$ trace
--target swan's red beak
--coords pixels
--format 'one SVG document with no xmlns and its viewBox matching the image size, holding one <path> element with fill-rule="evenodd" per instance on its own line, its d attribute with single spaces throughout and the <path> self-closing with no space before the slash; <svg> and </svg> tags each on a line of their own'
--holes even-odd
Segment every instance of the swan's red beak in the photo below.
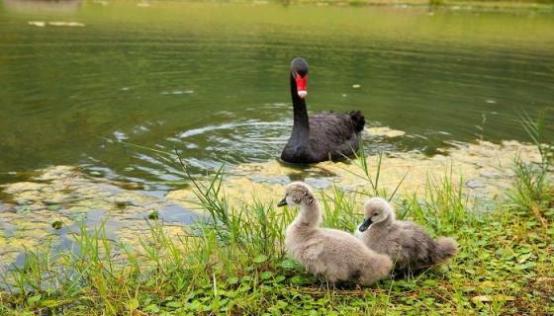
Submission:
<svg viewBox="0 0 554 316">
<path fill-rule="evenodd" d="M 307 85 L 308 75 L 302 76 L 301 75 L 297 73 L 295 76 L 296 83 L 298 96 L 303 99 L 304 98 L 307 96 Z"/>
</svg>

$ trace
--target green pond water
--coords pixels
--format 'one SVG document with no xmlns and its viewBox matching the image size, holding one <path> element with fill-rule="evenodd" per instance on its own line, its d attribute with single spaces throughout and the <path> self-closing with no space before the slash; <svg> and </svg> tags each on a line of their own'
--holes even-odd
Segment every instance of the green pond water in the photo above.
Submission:
<svg viewBox="0 0 554 316">
<path fill-rule="evenodd" d="M 167 151 L 182 150 L 187 161 L 199 172 L 217 167 L 224 161 L 227 165 L 274 160 L 287 140 L 292 122 L 288 78 L 289 61 L 296 56 L 305 56 L 311 67 L 308 104 L 311 111 L 362 109 L 370 126 L 384 126 L 405 131 L 408 136 L 400 138 L 365 137 L 369 151 L 420 151 L 430 155 L 447 140 L 470 141 L 481 137 L 491 141 L 527 139 L 517 119 L 522 109 L 532 113 L 554 104 L 554 15 L 529 12 L 504 13 L 455 10 L 432 11 L 427 8 L 302 6 L 161 2 L 101 1 L 77 1 L 43 2 L 4 0 L 0 5 L 0 182 L 16 182 L 27 171 L 53 165 L 81 165 L 101 176 L 143 183 L 148 190 L 166 190 L 168 181 L 181 179 L 176 169 L 151 152 L 124 145 L 131 143 Z"/>
</svg>

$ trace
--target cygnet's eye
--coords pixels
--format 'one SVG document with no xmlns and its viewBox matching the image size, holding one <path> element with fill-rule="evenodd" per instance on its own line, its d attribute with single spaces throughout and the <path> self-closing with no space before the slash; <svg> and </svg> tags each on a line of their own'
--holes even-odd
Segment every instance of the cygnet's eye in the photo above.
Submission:
<svg viewBox="0 0 554 316">
<path fill-rule="evenodd" d="M 374 213 L 373 216 L 377 216 L 378 214 L 379 213 Z"/>
</svg>

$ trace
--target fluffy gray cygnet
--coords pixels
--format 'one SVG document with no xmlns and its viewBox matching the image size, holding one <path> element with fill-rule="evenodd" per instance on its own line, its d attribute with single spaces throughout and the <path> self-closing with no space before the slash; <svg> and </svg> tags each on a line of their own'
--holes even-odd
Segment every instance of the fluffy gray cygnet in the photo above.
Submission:
<svg viewBox="0 0 554 316">
<path fill-rule="evenodd" d="M 440 237 L 435 241 L 419 226 L 412 222 L 395 220 L 395 213 L 391 205 L 384 199 L 375 197 L 370 199 L 365 203 L 364 208 L 365 218 L 363 223 L 359 225 L 355 233 L 357 237 L 363 241 L 367 247 L 379 253 L 389 255 L 395 266 L 395 271 L 400 273 L 409 274 L 418 272 L 443 262 L 454 256 L 457 252 L 457 244 L 453 239 L 445 237 Z"/>
<path fill-rule="evenodd" d="M 300 206 L 300 210 L 296 218 L 287 228 L 285 241 L 288 254 L 303 265 L 310 273 L 322 276 L 334 285 L 339 281 L 353 281 L 362 285 L 369 285 L 388 276 L 392 268 L 392 262 L 388 256 L 379 254 L 368 248 L 358 239 L 346 232 L 334 229 L 319 228 L 322 218 L 319 204 L 311 190 L 307 185 L 301 182 L 293 182 L 287 186 L 285 198 L 278 205 Z"/>
</svg>

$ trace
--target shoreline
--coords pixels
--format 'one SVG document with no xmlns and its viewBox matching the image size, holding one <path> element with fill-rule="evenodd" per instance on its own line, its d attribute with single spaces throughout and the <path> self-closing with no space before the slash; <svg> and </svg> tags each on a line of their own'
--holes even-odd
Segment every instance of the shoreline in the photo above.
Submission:
<svg viewBox="0 0 554 316">
<path fill-rule="evenodd" d="M 200 184 L 197 194 L 204 197 L 202 204 L 215 220 L 198 226 L 199 231 L 184 229 L 173 235 L 154 222 L 139 244 L 133 247 L 110 240 L 107 227 L 83 228 L 74 240 L 81 250 L 77 253 L 67 253 L 51 258 L 43 249 L 29 249 L 23 269 L 15 269 L 6 279 L 12 287 L 0 291 L 0 313 L 7 315 L 42 312 L 69 315 L 164 315 L 261 314 L 268 312 L 282 314 L 309 315 L 314 312 L 332 315 L 351 315 L 358 314 L 381 315 L 412 313 L 420 314 L 433 313 L 445 314 L 472 313 L 518 314 L 522 313 L 545 314 L 554 312 L 548 298 L 554 293 L 554 246 L 547 241 L 554 239 L 554 186 L 543 187 L 540 199 L 527 200 L 524 178 L 518 177 L 506 194 L 517 194 L 496 205 L 489 213 L 472 213 L 472 203 L 463 197 L 462 188 L 446 174 L 436 185 L 426 184 L 426 195 L 400 196 L 395 204 L 400 219 L 405 218 L 418 222 L 435 236 L 452 236 L 460 244 L 460 253 L 448 263 L 412 278 L 400 279 L 388 278 L 368 288 L 326 289 L 296 263 L 286 257 L 283 247 L 283 230 L 296 214 L 296 209 L 275 209 L 272 203 L 249 202 L 233 213 L 222 195 L 209 184 Z M 352 231 L 359 220 L 352 194 L 338 189 L 333 194 L 321 196 L 325 226 Z M 223 183 L 216 177 L 212 183 L 218 188 Z M 520 176 L 524 167 L 515 167 L 514 172 Z"/>
<path fill-rule="evenodd" d="M 417 160 L 427 166 L 414 182 L 403 175 L 409 190 L 377 185 L 377 179 L 398 181 L 399 165 L 388 166 L 382 156 L 360 156 L 350 164 L 363 172 L 346 181 L 315 188 L 324 214 L 322 226 L 352 232 L 363 218 L 359 204 L 369 196 L 381 196 L 393 201 L 398 219 L 407 219 L 420 224 L 433 236 L 449 236 L 459 243 L 459 253 L 449 262 L 414 276 L 401 279 L 389 277 L 369 287 L 324 288 L 321 280 L 307 273 L 300 264 L 288 258 L 285 247 L 285 230 L 297 213 L 296 208 L 276 208 L 274 197 L 282 198 L 284 186 L 278 182 L 271 185 L 265 199 L 258 198 L 260 187 L 245 191 L 247 200 L 232 201 L 229 193 L 245 187 L 244 183 L 229 181 L 219 172 L 200 179 L 190 173 L 183 164 L 183 178 L 188 180 L 199 207 L 204 211 L 205 219 L 189 225 L 167 225 L 159 215 L 143 218 L 147 229 L 131 230 L 130 239 L 113 237 L 115 227 L 104 221 L 89 224 L 76 221 L 66 240 L 72 243 L 70 248 L 54 253 L 42 243 L 28 246 L 16 265 L 0 269 L 0 315 L 60 314 L 76 316 L 93 315 L 169 315 L 260 314 L 329 315 L 450 314 L 554 314 L 550 300 L 554 292 L 554 246 L 550 241 L 554 239 L 554 191 L 552 167 L 554 148 L 550 142 L 531 145 L 508 142 L 501 145 L 480 141 L 475 144 L 454 144 L 446 151 L 450 156 L 450 162 L 432 157 Z M 131 216 L 136 205 L 127 191 L 116 189 L 106 180 L 92 180 L 70 167 L 54 167 L 44 171 L 31 182 L 21 182 L 3 187 L 16 203 L 34 200 L 47 206 L 57 205 L 51 212 L 63 210 L 65 196 L 101 196 L 105 207 L 114 208 L 109 215 Z M 464 174 L 479 172 L 504 171 L 506 175 L 493 174 L 493 183 L 505 176 L 510 181 L 500 188 L 501 199 L 493 197 L 485 212 L 478 212 L 491 196 L 490 192 L 471 198 L 473 187 L 462 181 Z M 251 164 L 228 176 L 241 179 L 266 172 L 270 178 L 288 173 L 288 180 L 301 180 L 288 169 L 271 164 Z M 346 164 L 321 163 L 310 172 L 343 180 L 347 178 Z M 37 208 L 20 214 L 27 229 L 36 229 L 36 223 L 26 221 L 25 216 L 41 211 Z M 536 125 L 524 125 L 541 136 L 540 119 Z M 398 138 L 402 133 L 386 129 L 379 131 Z M 11 240 L 1 231 L 0 247 Z M 49 185 L 56 183 L 64 190 L 56 194 Z M 87 185 L 70 191 L 72 181 Z M 87 201 L 81 208 L 94 209 L 94 203 Z M 149 201 L 140 196 L 139 204 Z M 116 195 L 104 194 L 115 190 Z M 491 164 L 498 169 L 489 170 Z"/>
<path fill-rule="evenodd" d="M 505 141 L 499 144 L 481 141 L 473 143 L 451 143 L 437 154 L 430 157 L 421 153 L 405 152 L 395 152 L 361 158 L 367 162 L 367 170 L 359 164 L 360 159 L 349 162 L 327 162 L 301 168 L 285 165 L 275 161 L 241 164 L 227 168 L 223 176 L 221 193 L 229 207 L 237 209 L 254 201 L 271 205 L 280 197 L 275 194 L 291 181 L 302 180 L 316 188 L 319 196 L 332 195 L 337 188 L 349 195 L 352 200 L 361 203 L 365 196 L 357 193 L 366 192 L 376 195 L 387 195 L 393 192 L 403 196 L 425 196 L 427 186 L 433 183 L 438 184 L 446 174 L 450 181 L 461 187 L 469 200 L 479 200 L 479 208 L 475 212 L 489 211 L 506 200 L 505 192 L 511 185 L 516 176 L 511 167 L 516 156 L 525 161 L 536 163 L 540 161 L 539 153 L 534 146 L 513 141 Z M 208 215 L 195 194 L 195 187 L 189 183 L 184 187 L 167 191 L 164 195 L 153 195 L 134 183 L 125 183 L 88 175 L 78 167 L 64 166 L 54 166 L 45 169 L 34 171 L 28 179 L 1 185 L 0 220 L 3 224 L 0 228 L 0 244 L 4 245 L 5 260 L 12 261 L 22 253 L 24 248 L 36 247 L 46 240 L 55 248 L 72 234 L 77 233 L 83 219 L 88 229 L 103 224 L 111 231 L 110 238 L 136 245 L 140 242 L 135 234 L 148 232 L 147 218 L 154 213 L 177 235 L 175 227 L 183 227 Z M 404 132 L 387 128 L 373 128 L 365 131 L 375 136 L 394 138 L 404 136 Z M 378 181 L 376 189 L 368 183 L 379 173 L 386 174 Z M 55 222 L 61 222 L 61 230 L 51 227 Z M 200 177 L 202 185 L 209 182 L 209 177 Z M 27 216 L 32 216 L 32 221 L 27 220 Z M 62 250 L 70 247 L 70 242 Z"/>
</svg>

